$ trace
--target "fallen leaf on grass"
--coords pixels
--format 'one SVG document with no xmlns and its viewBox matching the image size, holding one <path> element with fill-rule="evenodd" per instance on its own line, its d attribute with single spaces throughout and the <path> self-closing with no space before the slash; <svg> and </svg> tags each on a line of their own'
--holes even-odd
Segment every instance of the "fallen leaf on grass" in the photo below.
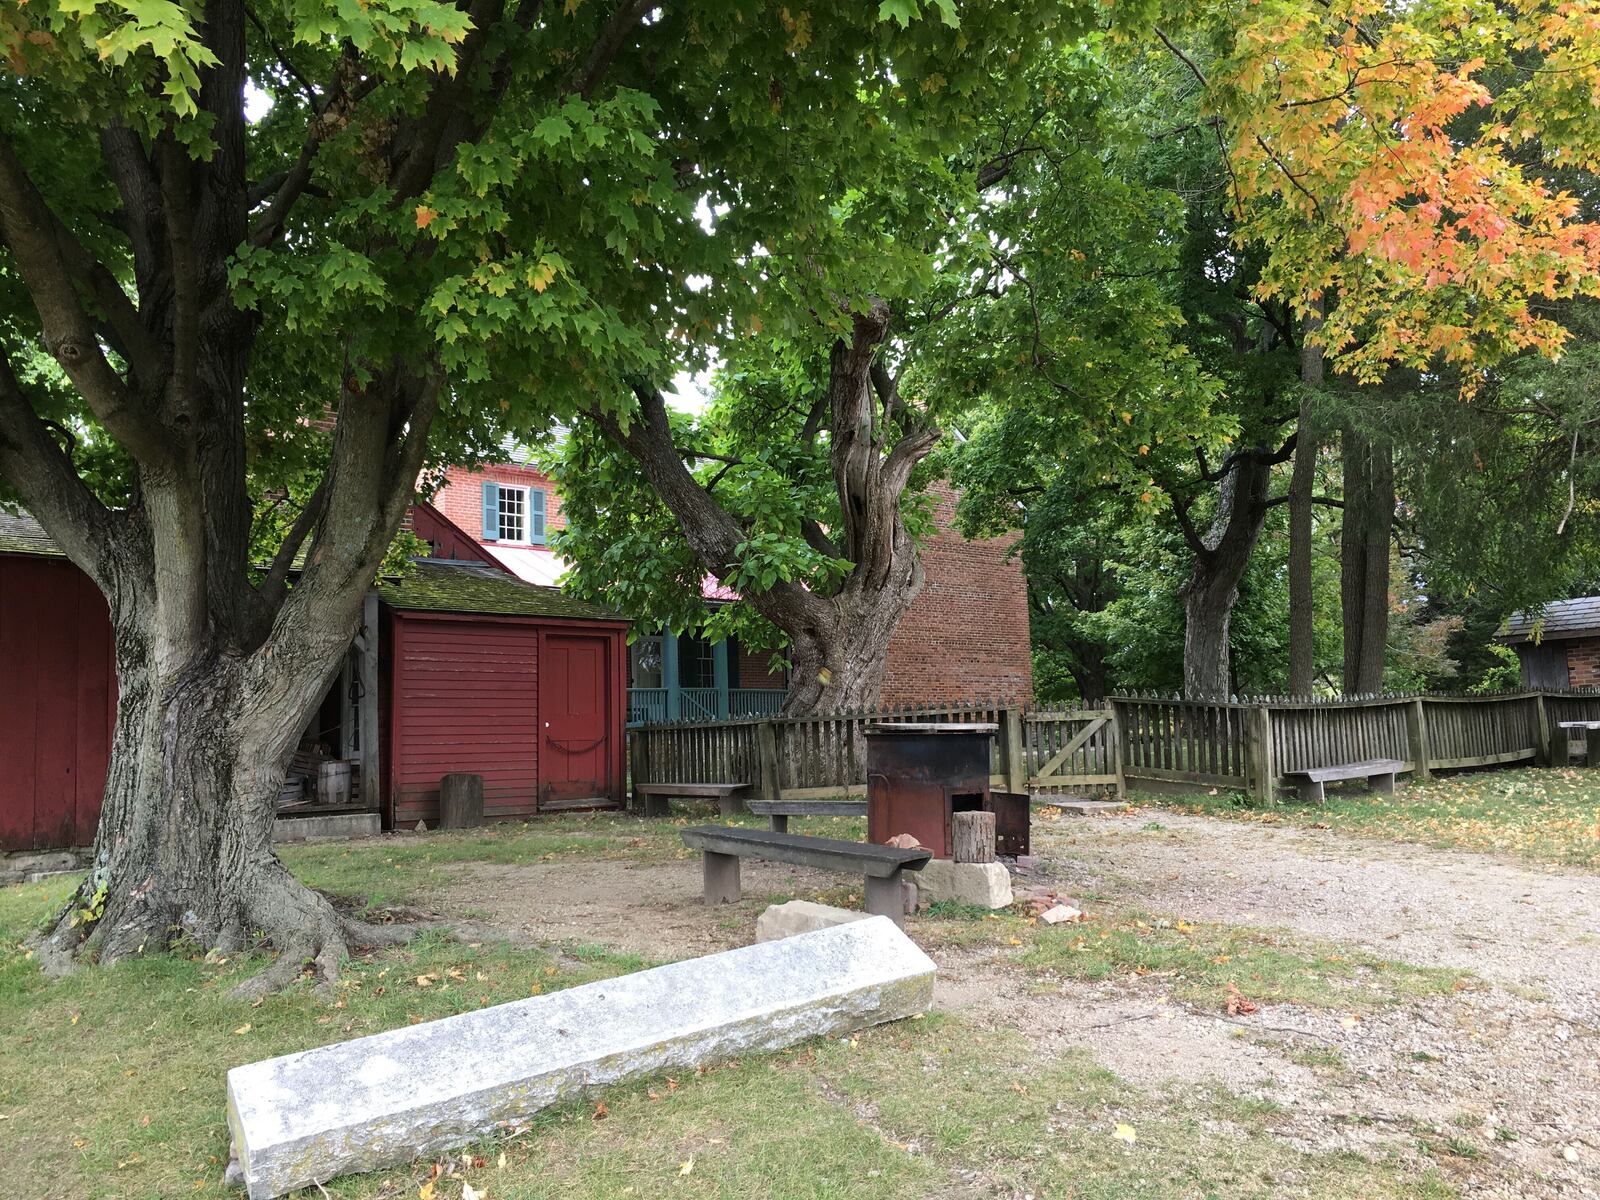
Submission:
<svg viewBox="0 0 1600 1200">
<path fill-rule="evenodd" d="M 241 1036 L 249 1033 L 253 1026 L 248 1022 L 243 1025 L 233 1030 L 234 1035 Z"/>
<path fill-rule="evenodd" d="M 592 1120 L 597 1121 L 602 1120 L 609 1116 L 609 1109 L 605 1103 L 602 1101 L 597 1103 L 592 1114 Z"/>
<path fill-rule="evenodd" d="M 1229 982 L 1226 986 L 1227 994 L 1225 1004 L 1226 1013 L 1230 1016 L 1248 1015 L 1259 1011 L 1259 1006 L 1239 992 L 1235 984 Z"/>
<path fill-rule="evenodd" d="M 488 1194 L 487 1189 L 481 1190 L 475 1188 L 469 1183 L 463 1182 L 462 1200 L 487 1200 Z"/>
<path fill-rule="evenodd" d="M 692 1173 L 694 1166 L 694 1159 L 692 1155 L 689 1159 L 680 1163 L 678 1173 L 680 1177 L 686 1177 Z"/>
<path fill-rule="evenodd" d="M 1131 1125 L 1124 1123 L 1117 1123 L 1113 1133 L 1114 1139 L 1123 1141 L 1130 1145 L 1136 1143 L 1136 1131 Z"/>
<path fill-rule="evenodd" d="M 436 1184 L 431 1180 L 419 1187 L 419 1200 L 433 1200 Z"/>
</svg>

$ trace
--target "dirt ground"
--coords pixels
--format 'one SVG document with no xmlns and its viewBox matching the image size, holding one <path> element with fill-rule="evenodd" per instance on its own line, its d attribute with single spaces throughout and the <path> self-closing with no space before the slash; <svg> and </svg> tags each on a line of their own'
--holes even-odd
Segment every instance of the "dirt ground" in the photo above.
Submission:
<svg viewBox="0 0 1600 1200">
<path fill-rule="evenodd" d="M 1388 959 L 1469 970 L 1479 984 L 1453 995 L 1409 1002 L 1351 1021 L 1337 1012 L 1278 1005 L 1238 1019 L 1185 1006 L 1140 979 L 1071 983 L 1042 994 L 995 949 L 930 948 L 940 968 L 937 1002 L 977 1023 L 1019 1030 L 1047 1054 L 1079 1046 L 1132 1083 L 1161 1091 L 1208 1080 L 1280 1105 L 1276 1134 L 1301 1149 L 1383 1156 L 1454 1138 L 1472 1145 L 1453 1177 L 1465 1196 L 1600 1198 L 1600 877 L 1460 852 L 1350 840 L 1326 831 L 1266 827 L 1151 811 L 1035 823 L 1035 863 L 1025 882 L 1059 884 L 1092 909 L 1132 908 L 1187 920 L 1286 929 L 1358 947 Z M 701 904 L 698 860 L 657 865 L 606 861 L 470 866 L 441 898 L 444 906 L 541 939 L 604 943 L 662 961 L 747 943 L 765 897 L 839 888 L 845 880 L 779 864 L 745 863 L 745 904 L 711 911 Z"/>
</svg>

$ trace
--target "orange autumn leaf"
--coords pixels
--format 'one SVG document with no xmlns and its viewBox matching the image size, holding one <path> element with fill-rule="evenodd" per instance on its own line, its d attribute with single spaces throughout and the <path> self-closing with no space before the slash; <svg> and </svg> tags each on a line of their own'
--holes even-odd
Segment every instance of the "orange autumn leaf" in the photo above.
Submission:
<svg viewBox="0 0 1600 1200">
<path fill-rule="evenodd" d="M 415 213 L 416 226 L 419 230 L 427 228 L 439 215 L 437 211 L 425 205 L 420 204 L 416 206 Z"/>
</svg>

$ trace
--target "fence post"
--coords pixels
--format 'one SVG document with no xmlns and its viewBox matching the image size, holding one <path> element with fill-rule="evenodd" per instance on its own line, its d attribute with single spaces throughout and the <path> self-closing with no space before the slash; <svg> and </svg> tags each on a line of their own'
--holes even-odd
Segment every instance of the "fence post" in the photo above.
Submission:
<svg viewBox="0 0 1600 1200">
<path fill-rule="evenodd" d="M 1027 795 L 1029 790 L 1024 733 L 1024 720 L 1021 708 L 1008 707 L 1000 711 L 1000 725 L 1001 745 L 1007 783 L 1007 792 Z"/>
<path fill-rule="evenodd" d="M 1269 707 L 1263 704 L 1251 707 L 1248 711 L 1251 715 L 1251 761 L 1252 773 L 1251 786 L 1253 799 L 1269 803 L 1275 798 L 1275 775 L 1271 737 L 1271 719 Z"/>
<path fill-rule="evenodd" d="M 1545 695 L 1542 691 L 1534 694 L 1536 723 L 1536 764 L 1542 766 L 1565 765 L 1565 754 L 1563 753 L 1559 762 L 1556 757 L 1551 724 L 1545 701 Z M 1559 731 L 1565 738 L 1564 731 Z"/>
<path fill-rule="evenodd" d="M 1428 781 L 1433 778 L 1430 762 L 1431 756 L 1424 700 L 1417 696 L 1407 705 L 1406 716 L 1408 751 L 1415 766 L 1413 778 Z"/>
<path fill-rule="evenodd" d="M 1113 770 L 1116 777 L 1115 787 L 1118 801 L 1126 801 L 1127 797 L 1123 732 L 1121 707 L 1114 702 L 1110 702 L 1108 709 L 1109 716 L 1110 744 Z"/>
<path fill-rule="evenodd" d="M 781 800 L 781 792 L 776 727 L 773 722 L 764 721 L 757 724 L 756 731 L 759 771 L 759 791 L 763 800 L 774 802 Z"/>
<path fill-rule="evenodd" d="M 649 781 L 648 747 L 645 732 L 641 729 L 629 730 L 627 736 L 628 742 L 631 790 L 631 806 L 637 813 L 644 814 L 646 805 L 645 800 L 639 789 L 641 784 Z"/>
</svg>

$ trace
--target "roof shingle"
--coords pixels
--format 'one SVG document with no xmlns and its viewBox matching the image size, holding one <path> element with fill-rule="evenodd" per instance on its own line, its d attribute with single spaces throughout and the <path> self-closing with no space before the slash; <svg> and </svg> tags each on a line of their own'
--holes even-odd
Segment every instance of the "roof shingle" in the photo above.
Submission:
<svg viewBox="0 0 1600 1200">
<path fill-rule="evenodd" d="M 1512 643 L 1532 641 L 1537 627 L 1540 640 L 1564 639 L 1600 633 L 1600 595 L 1552 602 L 1544 606 L 1542 610 L 1526 610 L 1511 615 L 1499 636 L 1501 640 Z"/>
<path fill-rule="evenodd" d="M 381 581 L 377 593 L 384 602 L 398 610 L 453 612 L 561 618 L 566 619 L 619 621 L 626 619 L 613 612 L 565 594 L 557 588 L 528 584 L 499 569 L 475 563 L 416 560 L 412 565 L 412 573 L 402 579 Z"/>
</svg>

